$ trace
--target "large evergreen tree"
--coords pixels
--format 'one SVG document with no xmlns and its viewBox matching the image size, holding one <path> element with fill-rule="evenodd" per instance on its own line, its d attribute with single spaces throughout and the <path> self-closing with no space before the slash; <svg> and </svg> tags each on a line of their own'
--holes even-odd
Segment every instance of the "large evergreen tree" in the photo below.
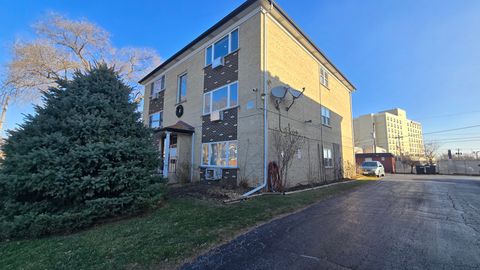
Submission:
<svg viewBox="0 0 480 270">
<path fill-rule="evenodd" d="M 44 105 L 35 108 L 35 115 L 28 115 L 24 124 L 14 131 L 10 131 L 3 147 L 5 157 L 0 168 L 0 238 L 19 237 L 33 237 L 53 233 L 70 231 L 88 226 L 103 218 L 136 213 L 144 209 L 161 196 L 161 180 L 153 176 L 158 162 L 158 154 L 153 145 L 150 132 L 140 121 L 140 116 L 136 109 L 136 104 L 130 101 L 129 96 L 132 89 L 121 81 L 117 73 L 102 63 L 86 73 L 77 72 L 71 81 L 58 81 L 58 87 L 50 89 L 44 96 Z"/>
</svg>

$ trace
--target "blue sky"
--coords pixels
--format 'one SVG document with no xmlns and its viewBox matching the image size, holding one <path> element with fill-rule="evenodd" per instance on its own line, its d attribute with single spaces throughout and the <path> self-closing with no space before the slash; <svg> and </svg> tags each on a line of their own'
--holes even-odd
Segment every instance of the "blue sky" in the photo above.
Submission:
<svg viewBox="0 0 480 270">
<path fill-rule="evenodd" d="M 422 122 L 425 132 L 435 131 L 480 124 L 480 1 L 474 0 L 451 1 L 441 0 L 364 0 L 313 1 L 303 0 L 279 0 L 277 1 L 296 22 L 355 85 L 358 90 L 353 95 L 353 116 L 397 107 L 406 108 L 409 118 Z M 181 48 L 243 2 L 239 0 L 221 1 L 193 1 L 189 0 L 161 1 L 50 1 L 14 1 L 0 0 L 0 65 L 8 61 L 8 44 L 16 38 L 28 39 L 31 35 L 29 26 L 47 11 L 55 11 L 73 18 L 85 17 L 101 26 L 111 33 L 114 46 L 128 46 L 153 47 L 164 60 Z M 428 135 L 426 139 L 438 139 L 444 149 L 460 147 L 465 153 L 480 149 L 480 127 L 458 131 Z M 10 106 L 7 113 L 6 128 L 13 128 L 24 119 L 22 114 L 32 112 L 30 104 Z M 458 138 L 449 143 L 446 138 Z"/>
</svg>

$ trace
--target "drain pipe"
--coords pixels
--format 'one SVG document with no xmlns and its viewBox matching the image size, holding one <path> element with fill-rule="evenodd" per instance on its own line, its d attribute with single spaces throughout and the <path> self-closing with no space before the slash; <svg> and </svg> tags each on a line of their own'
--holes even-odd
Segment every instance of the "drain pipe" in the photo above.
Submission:
<svg viewBox="0 0 480 270">
<path fill-rule="evenodd" d="M 264 165 L 263 180 L 263 184 L 246 193 L 241 196 L 247 197 L 259 191 L 267 186 L 268 170 L 268 120 L 267 116 L 268 100 L 268 88 L 267 53 L 267 16 L 268 12 L 272 9 L 272 3 L 270 0 L 270 5 L 269 10 L 264 10 L 261 8 L 264 17 L 263 24 L 263 72 L 264 77 L 263 96 L 264 102 L 263 106 L 264 130 Z"/>
</svg>

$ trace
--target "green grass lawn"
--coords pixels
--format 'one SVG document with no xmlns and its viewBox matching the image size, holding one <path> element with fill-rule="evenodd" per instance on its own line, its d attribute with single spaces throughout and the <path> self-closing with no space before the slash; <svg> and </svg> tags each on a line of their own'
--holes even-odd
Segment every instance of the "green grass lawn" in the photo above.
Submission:
<svg viewBox="0 0 480 270">
<path fill-rule="evenodd" d="M 299 209 L 331 195 L 369 183 L 369 181 L 356 181 L 350 183 L 288 195 L 269 195 L 234 204 L 226 205 L 218 202 L 195 199 L 176 199 L 168 200 L 164 207 L 143 216 L 98 226 L 82 232 L 66 236 L 56 236 L 35 240 L 15 241 L 0 243 L 0 269 L 128 269 L 173 268 L 184 260 L 196 255 L 221 242 L 232 238 L 237 234 L 259 223 L 267 221 L 276 216 Z"/>
</svg>

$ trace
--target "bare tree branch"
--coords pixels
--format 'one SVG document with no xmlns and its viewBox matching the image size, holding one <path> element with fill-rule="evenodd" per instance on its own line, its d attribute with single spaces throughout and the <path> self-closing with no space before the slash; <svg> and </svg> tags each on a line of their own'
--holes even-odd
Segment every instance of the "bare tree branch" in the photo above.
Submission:
<svg viewBox="0 0 480 270">
<path fill-rule="evenodd" d="M 120 76 L 135 88 L 137 82 L 147 71 L 152 69 L 160 63 L 160 59 L 154 50 L 142 48 L 116 48 L 111 45 L 109 33 L 97 25 L 84 19 L 72 20 L 56 13 L 50 13 L 32 26 L 37 36 L 36 39 L 28 41 L 17 41 L 13 43 L 11 51 L 12 56 L 10 62 L 7 63 L 5 72 L 0 75 L 0 99 L 5 100 L 7 96 L 11 102 L 25 101 L 30 102 L 38 101 L 41 93 L 56 85 L 56 81 L 60 79 L 70 79 L 75 70 L 88 70 L 92 64 L 104 62 L 116 68 Z M 137 97 L 141 97 L 139 93 L 131 93 Z M 6 111 L 6 105 L 3 105 L 2 111 Z"/>
<path fill-rule="evenodd" d="M 433 165 L 433 161 L 436 157 L 438 153 L 440 146 L 437 142 L 433 141 L 429 142 L 427 142 L 424 144 L 425 152 L 425 156 L 429 163 Z"/>
<path fill-rule="evenodd" d="M 283 130 L 278 130 L 274 131 L 273 138 L 273 145 L 276 155 L 278 165 L 280 173 L 281 182 L 283 187 L 287 187 L 288 175 L 288 170 L 292 163 L 295 155 L 305 142 L 305 138 L 299 135 L 298 131 L 292 130 L 289 126 Z"/>
</svg>

